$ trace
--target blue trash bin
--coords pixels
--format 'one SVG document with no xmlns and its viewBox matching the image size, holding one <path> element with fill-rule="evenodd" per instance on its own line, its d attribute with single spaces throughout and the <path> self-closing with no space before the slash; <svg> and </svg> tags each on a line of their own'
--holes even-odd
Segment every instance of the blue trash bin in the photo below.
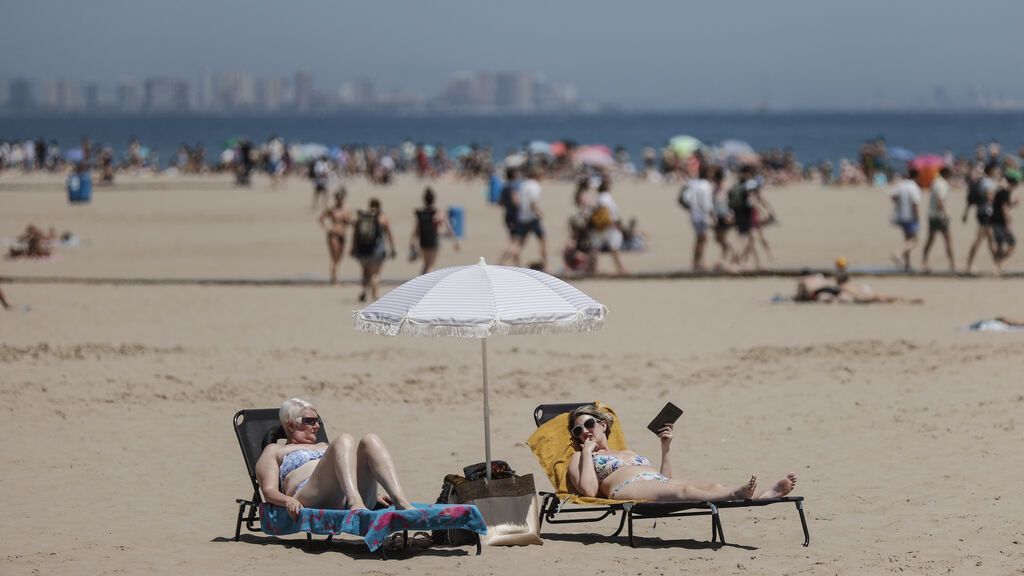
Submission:
<svg viewBox="0 0 1024 576">
<path fill-rule="evenodd" d="M 497 174 L 491 174 L 489 179 L 488 200 L 491 204 L 496 204 L 500 202 L 501 194 L 504 182 Z"/>
<path fill-rule="evenodd" d="M 453 232 L 457 238 L 462 239 L 464 235 L 465 219 L 463 207 L 457 205 L 449 206 L 448 212 L 448 216 Z"/>
<path fill-rule="evenodd" d="M 74 172 L 68 177 L 67 186 L 68 199 L 70 203 L 89 203 L 91 200 L 91 174 L 87 171 L 82 172 Z"/>
</svg>

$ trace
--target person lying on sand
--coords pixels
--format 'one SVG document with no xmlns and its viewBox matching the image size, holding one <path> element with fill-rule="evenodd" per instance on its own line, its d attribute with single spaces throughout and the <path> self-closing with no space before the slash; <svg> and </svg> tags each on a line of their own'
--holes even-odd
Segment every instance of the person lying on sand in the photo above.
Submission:
<svg viewBox="0 0 1024 576">
<path fill-rule="evenodd" d="M 51 227 L 47 233 L 40 228 L 30 223 L 23 233 L 16 238 L 17 242 L 9 248 L 8 258 L 43 258 L 51 256 L 53 253 L 55 243 L 58 237 L 55 229 Z"/>
<path fill-rule="evenodd" d="M 923 303 L 923 299 L 915 298 L 906 298 L 876 294 L 868 284 L 851 282 L 847 269 L 847 261 L 845 257 L 838 257 L 835 262 L 836 272 L 834 276 L 834 280 L 830 280 L 820 273 L 804 276 L 799 279 L 794 300 L 798 302 L 883 303 L 905 303 L 918 304 Z"/>
<path fill-rule="evenodd" d="M 279 417 L 288 441 L 283 444 L 274 443 L 265 447 L 256 465 L 256 475 L 266 502 L 286 508 L 292 517 L 296 518 L 303 507 L 335 509 L 364 509 L 379 502 L 400 509 L 412 509 L 412 505 L 403 492 L 389 452 L 378 436 L 369 433 L 356 443 L 350 434 L 341 434 L 328 443 L 317 443 L 317 434 L 321 426 L 321 420 L 315 407 L 304 399 L 292 398 L 282 404 Z M 377 483 L 383 487 L 389 497 L 378 497 Z"/>
<path fill-rule="evenodd" d="M 569 464 L 568 477 L 570 483 L 582 496 L 629 500 L 642 500 L 659 502 L 689 500 L 728 500 L 767 499 L 785 496 L 793 490 L 797 480 L 796 473 L 789 473 L 768 489 L 758 492 L 756 476 L 751 476 L 748 481 L 738 486 L 729 487 L 715 482 L 703 482 L 674 477 L 671 470 L 670 447 L 673 436 L 673 424 L 667 424 L 660 429 L 661 455 L 660 468 L 655 469 L 647 458 L 630 451 L 612 452 L 608 446 L 608 436 L 614 424 L 613 415 L 592 405 L 578 407 L 570 414 L 569 427 L 575 450 Z"/>
<path fill-rule="evenodd" d="M 996 321 L 1001 322 L 1007 326 L 1020 327 L 1024 327 L 1024 317 L 1017 318 L 1013 318 L 1004 316 L 996 317 Z"/>
</svg>

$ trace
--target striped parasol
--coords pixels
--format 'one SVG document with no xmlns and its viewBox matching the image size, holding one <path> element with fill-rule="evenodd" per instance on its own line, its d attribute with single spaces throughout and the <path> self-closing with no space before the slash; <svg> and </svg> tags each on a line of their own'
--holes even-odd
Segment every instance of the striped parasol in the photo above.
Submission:
<svg viewBox="0 0 1024 576">
<path fill-rule="evenodd" d="M 488 479 L 491 462 L 486 338 L 498 335 L 569 333 L 596 331 L 604 325 L 607 308 L 565 282 L 539 271 L 521 268 L 489 265 L 481 258 L 479 264 L 441 269 L 415 278 L 403 284 L 363 310 L 353 312 L 355 330 L 388 336 L 394 336 L 404 333 L 417 336 L 478 338 L 482 343 L 485 444 Z"/>
</svg>

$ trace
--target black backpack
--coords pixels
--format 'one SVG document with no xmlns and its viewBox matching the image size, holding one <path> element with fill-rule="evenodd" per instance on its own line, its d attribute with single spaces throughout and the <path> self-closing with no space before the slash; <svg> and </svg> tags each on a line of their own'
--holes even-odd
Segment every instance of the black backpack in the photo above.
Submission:
<svg viewBox="0 0 1024 576">
<path fill-rule="evenodd" d="M 379 221 L 379 216 L 377 213 L 360 210 L 354 228 L 354 250 L 360 253 L 370 253 L 375 249 L 379 241 L 381 233 L 381 229 Z"/>
<path fill-rule="evenodd" d="M 734 212 L 740 212 L 746 210 L 747 206 L 747 198 L 748 194 L 745 182 L 741 181 L 729 189 L 728 196 L 728 204 L 730 209 Z"/>
</svg>

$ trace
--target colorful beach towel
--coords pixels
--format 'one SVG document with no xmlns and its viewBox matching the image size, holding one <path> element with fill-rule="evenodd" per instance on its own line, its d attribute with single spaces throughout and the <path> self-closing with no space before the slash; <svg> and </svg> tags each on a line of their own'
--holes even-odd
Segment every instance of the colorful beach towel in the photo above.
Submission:
<svg viewBox="0 0 1024 576">
<path fill-rule="evenodd" d="M 261 528 L 264 533 L 272 535 L 282 535 L 303 532 L 323 535 L 345 533 L 362 537 L 371 551 L 375 551 L 382 545 L 389 534 L 406 530 L 418 530 L 427 531 L 447 529 L 465 529 L 481 534 L 487 534 L 486 523 L 475 505 L 451 505 L 414 503 L 415 509 L 407 510 L 397 510 L 393 507 L 377 510 L 342 510 L 302 508 L 297 521 L 289 515 L 286 508 L 262 503 L 260 507 Z"/>
</svg>

